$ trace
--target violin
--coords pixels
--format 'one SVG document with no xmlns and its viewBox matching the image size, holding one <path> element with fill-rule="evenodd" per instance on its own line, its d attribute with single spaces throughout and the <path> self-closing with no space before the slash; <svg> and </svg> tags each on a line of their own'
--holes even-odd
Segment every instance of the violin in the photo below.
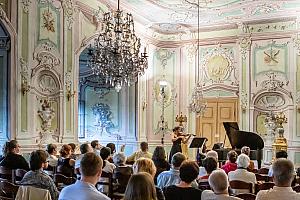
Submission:
<svg viewBox="0 0 300 200">
<path fill-rule="evenodd" d="M 186 137 L 189 136 L 196 136 L 196 134 L 188 133 L 179 132 L 178 136 L 182 136 Z"/>
</svg>

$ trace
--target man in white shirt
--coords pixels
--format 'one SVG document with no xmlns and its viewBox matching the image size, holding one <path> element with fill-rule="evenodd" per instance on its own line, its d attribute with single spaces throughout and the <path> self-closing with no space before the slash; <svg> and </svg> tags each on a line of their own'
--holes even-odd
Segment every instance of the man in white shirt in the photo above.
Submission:
<svg viewBox="0 0 300 200">
<path fill-rule="evenodd" d="M 79 200 L 77 199 L 84 200 L 110 200 L 110 198 L 109 198 L 97 190 L 95 186 L 101 176 L 102 168 L 103 163 L 101 158 L 94 153 L 90 152 L 89 152 L 83 155 L 80 165 L 81 179 L 82 180 L 78 180 L 76 183 L 66 187 L 62 190 L 59 196 L 59 200 Z"/>
<path fill-rule="evenodd" d="M 208 181 L 210 186 L 212 190 L 204 190 L 202 193 L 201 200 L 241 200 L 240 198 L 229 196 L 228 189 L 229 185 L 228 178 L 226 174 L 223 170 L 214 170 L 210 175 Z"/>
<path fill-rule="evenodd" d="M 274 163 L 272 167 L 273 169 L 273 178 L 275 185 L 273 189 L 267 190 L 263 190 L 259 191 L 256 197 L 256 200 L 270 200 L 268 199 L 277 200 L 293 200 L 300 199 L 300 193 L 296 193 L 292 188 L 291 185 L 294 178 L 294 166 L 292 162 L 291 161 L 284 158 L 278 158 Z"/>
<path fill-rule="evenodd" d="M 140 146 L 140 150 L 136 152 L 135 152 L 130 156 L 127 158 L 127 162 L 134 162 L 140 158 L 147 158 L 152 159 L 152 152 L 151 154 L 148 150 L 148 143 L 146 142 L 141 142 Z"/>
<path fill-rule="evenodd" d="M 229 181 L 235 180 L 244 181 L 242 182 L 252 183 L 253 188 L 252 189 L 252 193 L 254 193 L 255 188 L 255 184 L 257 183 L 255 174 L 251 172 L 248 172 L 247 169 L 250 163 L 250 158 L 245 154 L 240 154 L 237 159 L 237 166 L 238 168 L 234 171 L 229 172 L 228 175 Z M 235 194 L 244 193 L 249 193 L 250 191 L 246 189 L 233 189 L 233 193 Z"/>
</svg>

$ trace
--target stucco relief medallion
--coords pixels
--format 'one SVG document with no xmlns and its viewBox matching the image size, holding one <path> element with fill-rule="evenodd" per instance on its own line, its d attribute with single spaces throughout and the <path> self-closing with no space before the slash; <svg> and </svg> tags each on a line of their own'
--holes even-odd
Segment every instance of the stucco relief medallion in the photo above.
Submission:
<svg viewBox="0 0 300 200">
<path fill-rule="evenodd" d="M 58 89 L 58 86 L 55 81 L 50 75 L 44 74 L 45 75 L 41 75 L 41 77 L 39 79 L 38 85 L 40 90 L 42 93 L 51 94 L 55 93 Z"/>
<path fill-rule="evenodd" d="M 207 68 L 207 73 L 211 80 L 212 80 L 215 82 L 222 80 L 223 80 L 227 77 L 229 70 L 229 63 L 227 59 L 220 55 L 216 55 L 208 59 Z"/>
</svg>

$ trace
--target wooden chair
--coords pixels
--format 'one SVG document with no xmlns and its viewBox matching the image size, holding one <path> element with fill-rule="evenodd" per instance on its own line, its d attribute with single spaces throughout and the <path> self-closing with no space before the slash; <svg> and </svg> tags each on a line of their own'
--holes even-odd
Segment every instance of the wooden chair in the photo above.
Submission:
<svg viewBox="0 0 300 200">
<path fill-rule="evenodd" d="M 53 178 L 54 182 L 60 192 L 66 185 L 70 185 L 76 182 L 76 179 L 73 177 L 68 177 L 61 174 L 54 174 Z"/>
<path fill-rule="evenodd" d="M 300 193 L 300 185 L 299 185 L 292 187 L 292 189 L 298 193 Z"/>
<path fill-rule="evenodd" d="M 9 198 L 14 199 L 18 191 L 19 187 L 19 186 L 12 183 L 6 180 L 1 180 L 0 183 L 0 200 L 1 198 L 4 199 L 6 198 L 11 199 Z"/>
<path fill-rule="evenodd" d="M 269 180 L 269 176 L 268 175 L 260 174 L 255 174 L 256 178 L 257 181 L 261 181 L 268 182 Z"/>
<path fill-rule="evenodd" d="M 258 170 L 258 174 L 268 174 L 269 170 L 268 168 L 261 168 Z"/>
<path fill-rule="evenodd" d="M 253 187 L 252 183 L 248 183 L 243 181 L 235 180 L 233 180 L 229 182 L 229 184 L 232 190 L 233 189 L 245 189 L 249 190 L 249 193 L 253 193 Z"/>
<path fill-rule="evenodd" d="M 100 189 L 104 189 L 104 191 L 100 191 L 105 194 L 109 197 L 111 198 L 113 194 L 113 174 L 111 173 L 109 173 L 102 171 L 101 177 L 100 181 L 97 182 L 96 187 L 99 191 L 99 187 Z M 108 191 L 105 189 L 108 188 Z"/>
<path fill-rule="evenodd" d="M 258 185 L 258 191 L 261 190 L 268 190 L 274 187 L 275 183 L 273 182 L 265 182 L 263 183 Z"/>
<path fill-rule="evenodd" d="M 15 172 L 15 183 L 17 183 L 22 180 L 24 176 L 27 172 L 26 170 L 22 169 L 16 169 Z"/>
<path fill-rule="evenodd" d="M 242 199 L 245 200 L 255 200 L 256 199 L 256 195 L 251 193 L 242 193 L 234 196 L 240 198 Z"/>
<path fill-rule="evenodd" d="M 0 166 L 0 180 L 6 180 L 12 183 L 14 183 L 14 170 L 12 170 L 2 166 Z"/>
<path fill-rule="evenodd" d="M 209 181 L 205 181 L 201 182 L 198 182 L 198 188 L 201 190 L 211 190 L 210 186 L 208 182 Z"/>
<path fill-rule="evenodd" d="M 258 169 L 253 169 L 252 172 L 254 173 L 258 173 Z"/>
</svg>

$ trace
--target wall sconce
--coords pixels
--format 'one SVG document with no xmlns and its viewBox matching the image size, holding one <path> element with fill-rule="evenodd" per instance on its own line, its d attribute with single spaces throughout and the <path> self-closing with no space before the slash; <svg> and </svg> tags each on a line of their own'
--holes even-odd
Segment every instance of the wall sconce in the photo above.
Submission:
<svg viewBox="0 0 300 200">
<path fill-rule="evenodd" d="M 142 109 L 143 111 L 147 108 L 147 104 L 148 105 L 146 101 L 143 101 L 142 104 Z"/>
<path fill-rule="evenodd" d="M 73 91 L 72 93 L 71 88 L 72 87 L 68 86 L 66 88 L 66 96 L 68 101 L 70 101 L 70 98 L 73 97 L 74 97 L 75 93 L 75 91 Z"/>
<path fill-rule="evenodd" d="M 21 87 L 21 91 L 23 95 L 23 96 L 28 92 L 30 91 L 30 87 L 31 88 L 26 79 L 23 78 L 22 80 Z"/>
</svg>

